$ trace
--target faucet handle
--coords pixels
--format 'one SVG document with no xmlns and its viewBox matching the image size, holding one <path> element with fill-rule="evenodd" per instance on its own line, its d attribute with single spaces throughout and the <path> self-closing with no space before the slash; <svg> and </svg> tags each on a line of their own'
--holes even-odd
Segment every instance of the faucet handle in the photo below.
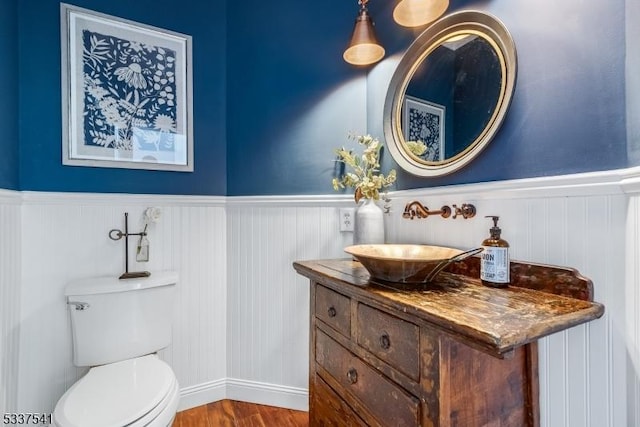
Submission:
<svg viewBox="0 0 640 427">
<path fill-rule="evenodd" d="M 465 203 L 458 207 L 454 204 L 452 205 L 454 209 L 454 213 L 452 217 L 454 219 L 459 215 L 460 215 L 465 219 L 471 218 L 475 216 L 476 214 L 476 209 L 474 205 Z"/>
</svg>

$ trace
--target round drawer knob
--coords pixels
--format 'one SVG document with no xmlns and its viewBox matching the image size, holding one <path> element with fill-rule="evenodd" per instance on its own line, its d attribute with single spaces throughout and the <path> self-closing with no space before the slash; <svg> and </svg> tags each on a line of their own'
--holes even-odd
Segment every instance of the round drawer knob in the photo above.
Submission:
<svg viewBox="0 0 640 427">
<path fill-rule="evenodd" d="M 381 338 L 379 339 L 381 348 L 386 350 L 390 348 L 391 344 L 389 335 L 386 333 L 385 333 L 379 337 Z"/>
<path fill-rule="evenodd" d="M 328 316 L 331 318 L 335 317 L 337 314 L 337 313 L 336 309 L 332 306 L 328 308 Z"/>
<path fill-rule="evenodd" d="M 355 368 L 351 368 L 347 373 L 347 377 L 350 384 L 354 384 L 357 382 L 358 378 L 358 374 Z"/>
</svg>

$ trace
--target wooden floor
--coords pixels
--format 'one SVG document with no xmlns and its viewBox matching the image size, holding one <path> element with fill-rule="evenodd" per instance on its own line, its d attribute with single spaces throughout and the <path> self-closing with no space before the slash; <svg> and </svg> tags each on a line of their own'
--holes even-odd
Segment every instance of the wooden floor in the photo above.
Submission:
<svg viewBox="0 0 640 427">
<path fill-rule="evenodd" d="M 299 411 L 230 400 L 223 400 L 180 412 L 176 416 L 172 427 L 308 427 L 308 412 Z"/>
</svg>

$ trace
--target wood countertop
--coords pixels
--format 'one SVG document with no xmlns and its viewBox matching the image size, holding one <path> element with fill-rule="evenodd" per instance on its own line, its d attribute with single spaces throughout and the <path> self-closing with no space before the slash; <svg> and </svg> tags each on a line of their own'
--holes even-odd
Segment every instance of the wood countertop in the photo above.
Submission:
<svg viewBox="0 0 640 427">
<path fill-rule="evenodd" d="M 493 288 L 482 285 L 476 274 L 477 260 L 470 259 L 466 264 L 439 275 L 433 283 L 426 285 L 412 285 L 392 284 L 370 279 L 370 275 L 360 263 L 351 259 L 330 259 L 293 262 L 293 266 L 298 273 L 312 280 L 339 291 L 339 286 L 350 285 L 350 290 L 362 298 L 407 313 L 460 337 L 465 341 L 495 356 L 504 357 L 517 347 L 535 341 L 540 338 L 601 317 L 604 312 L 604 305 L 589 301 L 593 294 L 591 281 L 579 275 L 576 270 L 552 266 L 512 262 L 512 285 L 506 288 Z"/>
</svg>

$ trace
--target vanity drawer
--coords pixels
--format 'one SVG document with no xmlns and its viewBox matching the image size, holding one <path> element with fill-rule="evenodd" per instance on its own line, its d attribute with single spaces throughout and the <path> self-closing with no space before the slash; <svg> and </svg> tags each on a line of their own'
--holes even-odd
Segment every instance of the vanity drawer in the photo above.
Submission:
<svg viewBox="0 0 640 427">
<path fill-rule="evenodd" d="M 350 298 L 320 285 L 316 285 L 315 308 L 315 316 L 328 324 L 348 338 L 351 332 L 350 305 Z"/>
<path fill-rule="evenodd" d="M 316 329 L 316 362 L 321 366 L 346 390 L 362 403 L 369 413 L 379 421 L 381 425 L 398 427 L 419 425 L 419 401 L 390 380 L 364 362 L 320 330 Z"/>
<path fill-rule="evenodd" d="M 382 360 L 386 362 L 415 381 L 419 381 L 420 368 L 419 361 L 419 327 L 412 323 L 401 319 L 364 304 L 358 302 L 357 317 L 357 330 L 356 335 L 358 344 Z"/>
<path fill-rule="evenodd" d="M 316 375 L 312 380 L 314 382 L 313 393 L 311 393 L 311 406 L 309 414 L 309 426 L 336 427 L 367 427 L 367 423 L 361 419 L 359 415 L 345 402 L 342 399 L 323 379 Z"/>
</svg>

